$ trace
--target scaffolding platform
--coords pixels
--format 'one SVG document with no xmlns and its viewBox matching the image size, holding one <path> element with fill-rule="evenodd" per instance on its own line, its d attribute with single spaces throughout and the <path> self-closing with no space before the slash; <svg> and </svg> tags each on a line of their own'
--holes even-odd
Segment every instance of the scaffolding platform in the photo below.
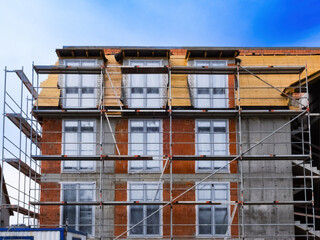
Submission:
<svg viewBox="0 0 320 240">
<path fill-rule="evenodd" d="M 7 207 L 9 209 L 16 212 L 27 216 L 31 216 L 37 219 L 39 219 L 39 213 L 36 213 L 20 206 L 15 205 L 11 205 Z"/>
<path fill-rule="evenodd" d="M 169 117 L 170 113 L 174 117 L 186 116 L 191 118 L 202 117 L 217 117 L 234 118 L 239 114 L 239 110 L 235 109 L 221 109 L 217 110 L 213 109 L 191 109 L 187 110 L 175 109 L 170 110 L 164 109 L 106 109 L 105 112 L 108 113 L 108 117 L 132 117 L 134 114 L 134 117 L 145 117 L 149 115 L 163 117 Z M 69 109 L 58 110 L 46 109 L 33 109 L 33 115 L 39 118 L 48 117 L 60 118 L 67 117 L 92 117 L 96 118 L 100 116 L 102 110 L 88 109 L 81 109 L 77 110 Z M 241 112 L 242 117 L 266 116 L 267 117 L 278 116 L 289 117 L 293 117 L 303 113 L 303 110 L 290 110 L 282 109 L 284 110 L 274 109 L 266 110 L 260 109 L 252 110 L 243 109 Z"/>
<path fill-rule="evenodd" d="M 40 149 L 40 145 L 41 137 L 32 127 L 32 132 L 31 130 L 31 126 L 27 121 L 25 118 L 23 118 L 21 114 L 13 113 L 6 113 L 6 117 L 15 125 L 20 129 L 20 122 L 21 124 L 21 131 L 30 139 L 31 139 L 34 144 L 36 144 Z"/>
<path fill-rule="evenodd" d="M 101 74 L 102 72 L 102 67 L 88 67 L 90 66 L 82 67 L 69 66 L 55 65 L 34 65 L 34 69 L 37 74 Z"/>
<path fill-rule="evenodd" d="M 33 87 L 31 82 L 29 80 L 25 74 L 23 70 L 14 70 L 14 71 L 18 76 L 21 80 L 25 86 L 32 95 L 34 99 L 37 99 L 38 98 L 38 94 L 34 87 Z"/>
<path fill-rule="evenodd" d="M 64 201 L 58 202 L 47 202 L 41 201 L 43 202 L 30 202 L 31 205 L 51 206 L 55 206 L 74 205 L 81 205 L 98 206 L 102 205 L 109 206 L 115 206 L 146 205 L 168 205 L 172 203 L 169 201 L 151 201 L 145 202 L 147 201 L 115 201 L 101 202 L 97 201 L 83 202 L 68 202 Z M 311 204 L 311 201 L 255 201 L 242 202 L 240 201 L 173 201 L 172 204 L 175 205 L 304 205 Z"/>
<path fill-rule="evenodd" d="M 39 184 L 41 183 L 41 175 L 34 170 L 27 164 L 19 159 L 4 159 L 4 162 L 8 163 L 10 165 L 19 171 L 19 170 L 25 175 L 28 177 L 32 178 L 31 179 Z"/>
</svg>

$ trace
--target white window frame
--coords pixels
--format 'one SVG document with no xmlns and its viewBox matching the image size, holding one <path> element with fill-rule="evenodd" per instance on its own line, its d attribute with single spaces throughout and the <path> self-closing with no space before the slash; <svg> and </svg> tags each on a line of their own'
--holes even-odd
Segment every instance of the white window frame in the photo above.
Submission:
<svg viewBox="0 0 320 240">
<path fill-rule="evenodd" d="M 214 106 L 214 95 L 216 94 L 213 94 L 214 84 L 213 86 L 214 77 L 211 73 L 209 76 L 208 74 L 209 80 L 209 95 L 210 105 L 211 106 L 205 108 L 228 108 L 229 107 L 228 100 L 229 102 L 228 79 L 228 75 L 224 74 L 221 74 L 221 77 L 224 77 L 224 86 L 223 86 L 225 93 L 225 97 L 224 102 L 225 100 L 225 106 Z M 225 66 L 229 66 L 227 60 L 194 60 L 194 64 L 196 67 L 200 67 L 197 64 L 201 62 L 205 62 L 209 63 L 209 68 L 214 67 L 214 63 L 225 63 Z M 195 99 L 194 104 L 195 102 L 195 108 L 204 108 L 206 107 L 199 106 L 199 102 L 198 104 L 199 99 L 198 92 L 198 88 L 202 88 L 203 87 L 198 87 L 198 76 L 200 75 L 195 75 L 195 86 L 194 93 Z"/>
<path fill-rule="evenodd" d="M 131 238 L 151 237 L 153 237 L 157 238 L 162 236 L 163 234 L 163 212 L 161 209 L 159 212 L 159 219 L 160 217 L 159 224 L 159 234 L 138 234 L 132 235 L 129 230 L 130 228 L 130 216 L 131 218 L 130 211 L 130 207 L 132 206 L 127 206 L 127 231 L 128 229 L 127 235 Z M 136 182 L 130 181 L 132 182 L 127 182 L 127 201 L 134 201 L 130 199 L 131 189 L 130 185 L 154 185 L 156 190 L 158 187 L 159 200 L 160 202 L 163 201 L 163 182 L 153 182 Z M 145 231 L 146 227 L 146 223 L 143 223 L 143 231 Z M 143 205 L 144 210 L 143 210 L 145 213 L 147 205 Z M 144 214 L 143 218 L 145 218 L 147 214 Z M 144 192 L 144 198 L 145 196 L 145 190 Z M 160 209 L 160 207 L 162 206 L 158 205 Z"/>
<path fill-rule="evenodd" d="M 210 122 L 210 140 L 211 150 L 211 154 L 212 156 L 214 144 L 213 139 L 214 132 L 212 131 L 213 127 L 213 122 L 225 122 L 226 124 L 226 135 L 227 139 L 226 148 L 227 150 L 226 155 L 228 155 L 230 154 L 230 150 L 229 135 L 230 137 L 229 130 L 229 120 L 225 119 L 197 119 L 195 122 L 195 130 L 196 138 L 195 136 L 196 145 L 195 150 L 196 148 L 196 155 L 200 155 L 198 149 L 199 142 L 198 137 L 198 122 Z M 216 161 L 210 161 L 211 165 L 211 168 L 209 169 L 199 169 L 199 161 L 196 161 L 196 172 L 211 172 L 217 170 L 214 166 Z M 220 172 L 229 172 L 229 165 L 226 166 L 226 167 L 220 170 Z"/>
<path fill-rule="evenodd" d="M 80 108 L 97 108 L 98 96 L 98 88 L 97 90 L 98 82 L 98 75 L 94 74 L 91 74 L 96 76 L 96 80 L 93 87 L 94 88 L 93 97 L 92 102 L 93 100 L 93 105 L 83 106 L 82 105 L 82 100 L 81 102 L 82 96 L 82 91 L 79 89 L 82 89 L 82 85 L 83 75 L 81 74 L 72 74 L 70 75 L 75 75 L 79 77 L 78 82 L 78 91 L 77 95 L 78 105 L 76 106 L 68 106 L 66 105 L 67 95 L 67 79 L 70 74 L 64 74 L 62 75 L 63 79 L 63 98 L 62 102 L 63 108 L 69 109 Z M 70 62 L 79 62 L 79 63 L 81 67 L 83 62 L 90 62 L 95 63 L 95 66 L 98 66 L 102 65 L 102 61 L 98 59 L 63 59 L 61 64 L 68 66 L 69 61 Z"/>
<path fill-rule="evenodd" d="M 163 155 L 163 125 L 162 127 L 163 122 L 162 119 L 130 119 L 128 122 L 128 127 L 129 131 L 128 138 L 128 152 L 130 156 L 131 154 L 131 143 L 132 145 L 131 138 L 131 133 L 132 135 L 131 128 L 131 122 L 136 121 L 143 121 L 143 146 L 144 144 L 143 148 L 144 154 L 142 155 L 146 155 L 147 148 L 147 143 L 146 139 L 147 135 L 146 128 L 146 122 L 149 121 L 159 121 L 159 148 L 159 152 L 160 156 L 155 156 L 153 160 L 143 160 L 143 168 L 141 169 L 133 169 L 131 166 L 132 161 L 128 161 L 128 172 L 134 172 L 132 173 L 139 172 L 148 172 L 146 173 L 155 172 L 161 172 L 162 168 L 163 168 L 162 159 L 161 155 Z M 146 166 L 148 161 L 158 161 L 159 163 L 159 169 L 155 170 L 148 170 Z"/>
<path fill-rule="evenodd" d="M 80 189 L 80 187 L 79 186 L 83 184 L 88 185 L 93 185 L 92 192 L 93 190 L 93 202 L 96 201 L 96 182 L 60 182 L 61 189 L 60 190 L 60 200 L 61 202 L 64 201 L 64 185 L 77 185 L 76 189 L 77 191 L 77 194 L 79 194 L 78 192 Z M 88 235 L 90 236 L 94 236 L 95 234 L 95 208 L 94 206 L 90 206 L 92 207 L 92 230 L 91 234 Z M 60 206 L 60 226 L 63 227 L 65 223 L 63 221 L 63 216 L 64 206 Z M 76 205 L 76 220 L 79 220 L 79 217 L 80 205 Z M 79 230 L 79 222 L 77 225 L 77 222 L 75 227 L 78 232 Z M 79 199 L 79 196 L 77 195 L 76 199 Z"/>
<path fill-rule="evenodd" d="M 132 101 L 133 100 L 132 93 L 132 88 L 136 88 L 133 86 L 132 81 L 133 74 L 129 74 L 129 96 L 128 107 L 131 108 L 162 108 L 163 94 L 164 90 L 162 87 L 162 81 L 161 74 L 156 74 L 154 75 L 159 75 L 159 99 L 153 99 L 159 101 L 159 106 L 153 107 L 155 106 L 148 106 L 147 102 L 148 102 L 147 86 L 148 76 L 151 74 L 140 74 L 143 79 L 143 99 L 140 99 L 144 102 L 143 103 L 141 107 L 137 106 L 133 106 Z M 134 62 L 144 62 L 144 64 L 140 66 L 146 66 L 147 61 L 148 62 L 158 62 L 160 67 L 164 65 L 162 59 L 158 60 L 148 59 L 150 60 L 142 59 L 128 59 L 128 65 L 132 67 Z"/>
<path fill-rule="evenodd" d="M 212 213 L 212 227 L 211 225 L 212 234 L 200 234 L 199 231 L 199 209 L 200 205 L 195 206 L 196 210 L 196 236 L 200 238 L 205 238 L 215 236 L 220 236 L 218 237 L 225 236 L 230 236 L 230 229 L 228 226 L 226 234 L 215 234 L 215 208 L 227 208 L 228 224 L 229 226 L 230 220 L 230 205 L 228 204 L 226 205 L 210 205 Z M 229 202 L 230 200 L 230 182 L 203 182 L 196 186 L 196 201 L 199 201 L 199 195 L 198 190 L 199 192 L 199 188 L 202 184 L 219 185 L 226 185 L 227 189 L 227 200 L 225 201 Z M 217 200 L 211 199 L 211 201 L 219 201 L 221 200 Z M 210 191 L 214 192 L 214 190 L 210 188 Z M 196 182 L 197 185 L 200 182 Z M 215 193 L 211 193 L 211 197 L 213 194 Z"/>
<path fill-rule="evenodd" d="M 78 122 L 77 141 L 78 141 L 77 148 L 78 155 L 76 156 L 82 156 L 79 154 L 81 146 L 80 140 L 81 138 L 81 132 L 79 132 L 79 125 L 81 128 L 81 121 L 92 121 L 93 123 L 93 135 L 94 143 L 93 141 L 94 147 L 94 152 L 93 156 L 97 155 L 96 154 L 96 147 L 97 149 L 96 142 L 96 126 L 97 122 L 96 119 L 63 119 L 62 124 L 62 147 L 61 149 L 63 154 L 61 155 L 65 155 L 65 143 L 66 145 L 65 138 L 65 132 L 66 134 L 65 127 L 65 122 L 69 121 Z M 76 161 L 72 160 L 72 161 L 77 163 L 77 165 L 76 169 L 65 169 L 65 161 L 62 161 L 61 168 L 61 172 L 95 172 L 96 170 L 96 162 L 94 161 L 92 161 L 92 168 L 86 169 L 81 169 L 80 166 L 80 162 L 82 161 Z"/>
</svg>

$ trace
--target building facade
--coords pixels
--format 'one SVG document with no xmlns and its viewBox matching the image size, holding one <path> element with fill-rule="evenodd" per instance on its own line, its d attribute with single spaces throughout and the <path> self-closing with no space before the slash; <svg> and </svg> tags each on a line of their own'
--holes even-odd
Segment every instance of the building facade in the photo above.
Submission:
<svg viewBox="0 0 320 240">
<path fill-rule="evenodd" d="M 38 74 L 50 73 L 49 77 L 38 86 L 39 94 L 32 111 L 42 126 L 41 153 L 33 158 L 41 163 L 40 227 L 66 226 L 87 233 L 90 239 L 144 238 L 149 239 L 193 239 L 197 238 L 212 239 L 238 238 L 253 239 L 295 239 L 297 232 L 295 212 L 299 211 L 298 207 L 314 209 L 314 199 L 308 198 L 312 191 L 310 173 L 304 174 L 305 183 L 295 182 L 296 171 L 292 161 L 299 161 L 298 166 L 310 164 L 308 152 L 297 151 L 292 142 L 292 124 L 302 117 L 306 120 L 308 105 L 292 106 L 291 95 L 284 94 L 283 90 L 305 73 L 305 62 L 308 61 L 308 71 L 316 71 L 320 60 L 320 49 L 180 48 L 114 48 L 66 47 L 56 50 L 60 62 L 54 66 L 34 66 Z M 297 189 L 310 187 L 301 200 L 295 196 Z M 314 224 L 312 214 L 307 209 L 304 225 Z M 300 148 L 305 149 L 310 145 L 297 141 Z M 306 230 L 301 236 L 312 234 Z M 303 133 L 302 139 L 309 137 Z"/>
</svg>

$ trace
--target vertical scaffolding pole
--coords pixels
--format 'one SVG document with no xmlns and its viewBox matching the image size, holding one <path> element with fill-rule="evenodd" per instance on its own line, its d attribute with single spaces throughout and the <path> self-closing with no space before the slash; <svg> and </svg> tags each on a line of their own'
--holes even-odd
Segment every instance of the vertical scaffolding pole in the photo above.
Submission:
<svg viewBox="0 0 320 240">
<path fill-rule="evenodd" d="M 312 216 L 313 220 L 312 223 L 312 227 L 314 232 L 313 235 L 313 239 L 315 239 L 315 233 L 316 229 L 315 222 L 315 216 L 314 199 L 313 172 L 312 168 L 313 168 L 312 148 L 311 141 L 311 129 L 310 110 L 310 97 L 308 83 L 308 79 L 307 62 L 305 68 L 306 79 L 306 83 L 307 101 L 307 112 L 308 120 L 307 118 L 308 124 L 308 138 L 309 152 L 310 166 L 311 170 L 310 172 L 311 190 L 311 194 L 312 212 Z"/>
<path fill-rule="evenodd" d="M 173 198 L 173 174 L 172 157 L 173 153 L 172 148 L 172 87 L 171 74 L 171 70 L 169 67 L 168 72 L 169 90 L 169 110 L 170 132 L 169 141 L 170 141 L 169 145 L 170 151 L 170 157 L 169 155 L 170 161 L 170 239 L 172 240 L 173 238 L 173 206 L 172 202 Z"/>
<path fill-rule="evenodd" d="M 244 190 L 243 175 L 243 167 L 242 156 L 243 152 L 242 145 L 242 126 L 241 109 L 241 105 L 240 86 L 240 76 L 239 72 L 240 68 L 240 62 L 237 62 L 237 70 L 238 90 L 237 96 L 238 100 L 238 124 L 239 148 L 238 146 L 239 152 L 239 157 L 240 155 L 238 162 L 238 171 L 240 171 L 240 191 L 241 211 L 241 233 L 242 239 L 245 239 L 245 234 L 244 215 L 244 205 L 243 207 L 244 198 L 243 194 Z"/>
<path fill-rule="evenodd" d="M 4 145 L 5 127 L 5 109 L 6 95 L 6 91 L 7 73 L 7 67 L 5 67 L 4 73 L 5 71 L 4 80 L 4 88 L 3 105 L 3 116 L 2 133 L 2 151 L 1 168 L 1 176 L 0 185 L 1 183 L 0 190 L 0 194 L 1 208 L 5 208 L 3 207 L 5 203 L 3 203 L 3 193 L 4 173 Z M 2 211 L 0 211 L 0 219 L 2 219 Z"/>
<path fill-rule="evenodd" d="M 17 210 L 17 225 L 19 224 L 19 220 L 20 212 L 19 214 L 20 202 L 20 195 L 21 189 L 20 191 L 21 179 L 21 169 L 22 151 L 22 118 L 21 120 L 23 112 L 22 110 L 23 104 L 23 83 L 21 80 L 20 87 L 20 115 L 19 130 L 20 130 L 19 137 L 19 152 L 18 157 L 19 161 L 18 170 L 19 171 L 18 176 L 18 194 L 17 201 L 18 199 Z M 22 69 L 23 71 L 23 68 Z"/>
<path fill-rule="evenodd" d="M 100 156 L 102 156 L 103 152 L 103 108 L 103 84 L 104 80 L 103 76 L 103 68 L 101 68 L 101 75 L 100 94 L 100 100 L 99 98 L 100 106 L 100 132 L 99 140 L 100 146 Z M 104 162 L 101 157 L 100 165 L 99 184 L 100 208 L 100 214 L 99 233 L 99 238 L 102 239 L 102 229 L 103 223 L 102 225 L 103 213 L 103 208 L 102 204 L 103 200 L 102 185 L 102 177 L 104 165 Z"/>
<path fill-rule="evenodd" d="M 38 88 L 35 89 L 34 86 L 34 62 L 32 62 L 32 95 L 31 108 L 32 110 L 34 106 L 33 106 L 35 98 L 34 97 L 34 91 L 36 91 L 38 97 L 39 95 Z M 31 128 L 30 147 L 30 161 L 32 161 L 32 158 L 31 158 L 33 150 L 32 138 L 34 119 L 32 112 L 31 115 Z M 37 188 L 37 184 L 35 180 L 34 183 L 34 199 L 37 199 L 37 191 L 39 191 L 38 194 L 40 199 L 40 197 L 41 192 L 40 188 L 41 187 Z M 39 207 L 34 206 L 33 209 L 34 214 L 33 219 L 33 226 L 35 227 L 36 223 L 35 225 L 36 218 L 35 220 L 36 209 L 39 210 Z M 35 166 L 35 170 L 36 172 L 40 172 L 40 168 L 38 165 L 37 161 L 34 162 Z M 35 139 L 36 138 L 37 140 L 37 123 L 35 123 L 36 133 Z M 36 152 L 37 150 L 37 145 L 33 145 L 36 147 Z M 38 105 L 38 98 L 37 100 L 37 107 Z M 35 190 L 38 189 L 40 190 Z M 39 226 L 39 221 L 38 224 Z M 30 188 L 31 190 L 31 187 Z M 30 195 L 31 197 L 31 194 Z"/>
</svg>

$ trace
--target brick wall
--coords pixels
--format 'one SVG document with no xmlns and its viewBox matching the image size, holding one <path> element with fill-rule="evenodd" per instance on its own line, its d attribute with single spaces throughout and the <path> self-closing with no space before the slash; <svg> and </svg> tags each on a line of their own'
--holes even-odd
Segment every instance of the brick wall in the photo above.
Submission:
<svg viewBox="0 0 320 240">
<path fill-rule="evenodd" d="M 61 151 L 62 131 L 62 120 L 56 119 L 52 120 L 48 119 L 50 120 L 43 120 L 42 127 L 42 142 L 41 147 L 42 155 L 61 155 Z M 42 161 L 41 172 L 42 174 L 51 173 L 60 173 L 61 170 L 60 165 L 60 161 Z"/>
<path fill-rule="evenodd" d="M 44 228 L 47 227 L 58 227 L 60 222 L 60 206 L 41 206 L 40 209 L 40 226 Z M 49 202 L 60 202 L 60 185 L 59 183 L 55 183 L 51 182 L 53 183 L 41 183 L 41 192 L 40 201 Z"/>
<path fill-rule="evenodd" d="M 195 224 L 196 220 L 196 205 L 173 205 L 173 224 L 179 225 L 180 224 L 185 226 L 173 226 L 173 234 L 183 236 L 196 236 L 196 228 Z M 117 237 L 119 235 L 127 230 L 127 213 L 128 209 L 127 206 L 115 206 L 115 222 L 114 232 Z M 170 206 L 165 206 L 162 211 L 163 237 L 166 237 L 170 236 Z M 125 190 L 127 187 L 127 183 L 117 183 L 116 186 L 115 201 L 127 201 L 127 191 Z M 182 183 L 173 183 L 173 198 L 178 196 L 187 189 L 191 187 L 196 183 L 193 182 L 186 182 Z M 195 189 L 192 189 L 177 200 L 184 201 L 195 201 L 196 199 Z M 238 209 L 237 209 L 232 223 L 233 225 L 231 228 L 231 236 L 238 236 Z M 237 182 L 230 182 L 230 201 L 237 201 Z M 163 185 L 164 190 L 163 193 L 163 201 L 170 201 L 170 186 L 168 182 Z M 230 206 L 230 216 L 233 211 L 235 206 Z"/>
<path fill-rule="evenodd" d="M 41 150 L 43 155 L 61 155 L 62 127 L 62 120 L 54 119 L 55 120 L 50 119 L 42 121 L 42 141 Z M 60 206 L 40 206 L 40 227 L 58 227 L 60 220 Z M 52 182 L 41 182 L 41 192 L 40 201 L 47 201 L 60 202 L 60 184 Z M 41 170 L 41 174 L 56 173 L 60 174 L 61 170 L 60 165 L 60 161 L 42 161 Z"/>
</svg>

